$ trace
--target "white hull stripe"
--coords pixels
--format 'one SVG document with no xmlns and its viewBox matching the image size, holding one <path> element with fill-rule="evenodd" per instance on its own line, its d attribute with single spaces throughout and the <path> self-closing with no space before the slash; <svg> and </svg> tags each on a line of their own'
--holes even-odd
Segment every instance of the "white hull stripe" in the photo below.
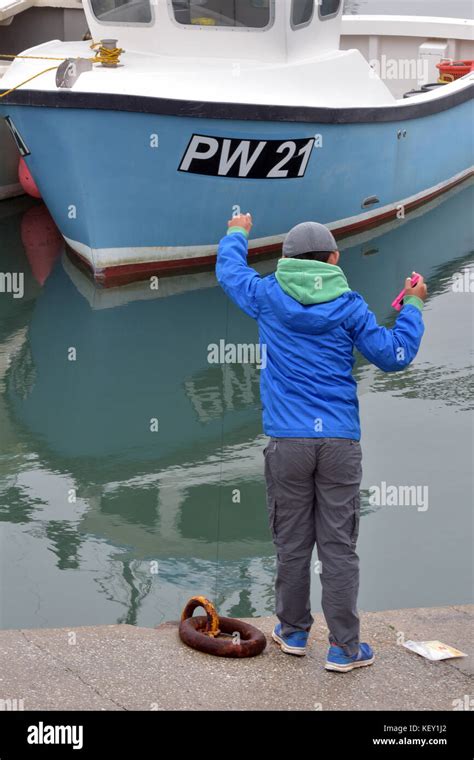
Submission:
<svg viewBox="0 0 474 760">
<path fill-rule="evenodd" d="M 65 237 L 67 244 L 77 253 L 90 264 L 95 272 L 112 267 L 171 261 L 184 261 L 203 257 L 214 256 L 216 252 L 216 244 L 192 246 L 162 246 L 99 248 L 93 248 L 75 240 Z M 397 211 L 400 207 L 414 204 L 426 197 L 440 193 L 443 189 L 466 179 L 474 173 L 474 165 L 469 168 L 455 175 L 449 179 L 407 198 L 362 214 L 343 219 L 327 224 L 328 228 L 335 232 L 357 224 L 361 224 Z M 252 240 L 249 245 L 250 250 L 281 245 L 288 231 L 284 233 Z"/>
</svg>

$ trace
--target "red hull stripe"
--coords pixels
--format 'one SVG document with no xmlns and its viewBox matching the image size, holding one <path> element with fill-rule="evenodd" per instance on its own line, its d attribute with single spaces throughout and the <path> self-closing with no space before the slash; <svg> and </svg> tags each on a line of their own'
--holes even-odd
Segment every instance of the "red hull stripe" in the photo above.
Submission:
<svg viewBox="0 0 474 760">
<path fill-rule="evenodd" d="M 94 273 L 97 280 L 107 287 L 121 284 L 138 279 L 143 279 L 156 273 L 181 273 L 198 268 L 208 268 L 216 262 L 216 254 L 201 257 L 151 262 L 140 262 L 109 267 Z M 348 225 L 332 228 L 333 233 L 338 240 L 361 230 L 375 227 L 397 216 L 397 208 Z M 474 171 L 432 192 L 404 205 L 405 212 L 409 212 L 425 204 L 474 176 Z M 253 259 L 265 255 L 281 251 L 281 243 L 277 243 L 254 248 L 249 251 L 249 258 Z M 73 254 L 82 260 L 89 270 L 93 271 L 89 261 L 73 250 Z"/>
</svg>

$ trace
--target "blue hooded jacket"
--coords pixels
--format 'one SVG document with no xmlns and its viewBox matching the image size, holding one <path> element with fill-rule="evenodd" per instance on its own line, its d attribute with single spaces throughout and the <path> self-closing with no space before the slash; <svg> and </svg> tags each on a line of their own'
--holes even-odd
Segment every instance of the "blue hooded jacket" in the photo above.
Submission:
<svg viewBox="0 0 474 760">
<path fill-rule="evenodd" d="M 229 233 L 220 243 L 216 268 L 217 279 L 227 294 L 241 309 L 258 322 L 260 343 L 267 350 L 261 371 L 261 394 L 264 430 L 267 435 L 275 437 L 326 437 L 360 439 L 360 424 L 356 382 L 352 376 L 354 347 L 381 370 L 391 372 L 402 370 L 412 362 L 418 351 L 424 330 L 420 298 L 408 297 L 392 330 L 378 326 L 375 316 L 359 294 L 350 290 L 342 270 L 329 264 L 283 258 L 276 275 L 262 277 L 247 264 L 248 243 L 246 235 L 238 228 L 230 228 Z M 319 293 L 306 297 L 308 265 L 311 279 L 319 281 Z"/>
</svg>

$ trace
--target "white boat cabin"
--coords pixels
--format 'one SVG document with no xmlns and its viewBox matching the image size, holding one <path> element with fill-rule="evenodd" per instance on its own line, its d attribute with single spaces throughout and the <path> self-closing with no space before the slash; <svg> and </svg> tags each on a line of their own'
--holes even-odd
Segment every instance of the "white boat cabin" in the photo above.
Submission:
<svg viewBox="0 0 474 760">
<path fill-rule="evenodd" d="M 84 0 L 85 11 L 93 39 L 116 38 L 122 47 L 144 53 L 175 56 L 243 59 L 264 62 L 287 62 L 332 52 L 339 49 L 340 31 L 343 6 L 342 0 Z"/>
<path fill-rule="evenodd" d="M 370 76 L 369 64 L 358 50 L 340 50 L 343 0 L 83 0 L 86 16 L 94 40 L 114 39 L 128 54 L 122 58 L 124 69 L 120 75 L 122 91 L 192 99 L 215 101 L 229 101 L 229 86 L 234 102 L 258 102 L 263 103 L 349 105 L 356 101 L 377 105 L 393 103 L 393 96 L 381 80 Z M 140 81 L 127 84 L 133 68 L 140 71 Z M 93 88 L 101 86 L 96 75 Z"/>
</svg>

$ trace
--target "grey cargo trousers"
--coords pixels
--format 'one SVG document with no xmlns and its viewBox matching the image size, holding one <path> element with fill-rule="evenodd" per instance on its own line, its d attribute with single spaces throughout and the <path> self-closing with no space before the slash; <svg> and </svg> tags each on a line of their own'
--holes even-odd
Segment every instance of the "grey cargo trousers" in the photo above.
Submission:
<svg viewBox="0 0 474 760">
<path fill-rule="evenodd" d="M 264 451 L 267 504 L 271 532 L 277 555 L 276 598 L 276 614 L 281 624 L 283 636 L 298 631 L 309 631 L 313 622 L 310 603 L 310 587 L 312 572 L 319 572 L 322 586 L 322 607 L 329 630 L 329 641 L 342 647 L 350 656 L 359 652 L 359 619 L 357 611 L 357 601 L 359 581 L 359 560 L 356 550 L 360 517 L 361 449 L 359 442 L 351 439 L 325 438 L 271 438 Z M 316 543 L 319 565 L 312 569 L 311 558 Z"/>
</svg>

